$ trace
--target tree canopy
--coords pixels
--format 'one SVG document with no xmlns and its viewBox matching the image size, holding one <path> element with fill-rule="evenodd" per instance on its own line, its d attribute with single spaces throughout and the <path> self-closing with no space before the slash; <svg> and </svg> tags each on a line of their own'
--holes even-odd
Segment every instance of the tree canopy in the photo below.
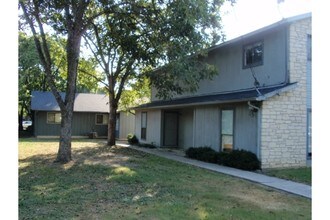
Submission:
<svg viewBox="0 0 330 220">
<path fill-rule="evenodd" d="M 20 108 L 22 108 L 25 116 L 29 115 L 30 103 L 31 99 L 30 98 L 32 91 L 50 91 L 49 86 L 47 83 L 45 74 L 36 49 L 33 37 L 28 35 L 23 32 L 19 32 L 19 55 L 18 59 L 19 87 L 19 100 Z M 65 91 L 65 87 L 67 74 L 65 46 L 65 39 L 62 37 L 47 35 L 47 40 L 49 43 L 49 49 L 53 62 L 53 73 L 56 86 L 59 91 Z M 79 60 L 79 64 L 77 86 L 77 92 L 97 92 L 99 89 L 97 78 L 103 77 L 96 70 L 96 64 L 95 59 L 89 58 L 84 58 Z"/>
<path fill-rule="evenodd" d="M 178 1 L 166 0 L 138 0 L 134 1 L 117 1 L 110 4 L 106 2 L 99 2 L 106 11 L 111 8 L 111 13 L 105 13 L 92 21 L 90 28 L 84 33 L 84 38 L 94 57 L 103 71 L 106 80 L 105 84 L 109 95 L 109 104 L 110 110 L 108 144 L 114 144 L 115 132 L 115 113 L 123 92 L 126 97 L 121 103 L 128 101 L 127 96 L 134 97 L 134 92 L 124 90 L 130 82 L 145 77 L 150 78 L 149 83 L 157 89 L 157 96 L 161 98 L 169 98 L 176 94 L 181 94 L 186 91 L 193 92 L 198 88 L 198 82 L 203 79 L 210 78 L 217 73 L 214 67 L 204 62 L 204 58 L 207 54 L 204 50 L 224 38 L 221 27 L 219 10 L 224 1 L 214 0 L 182 0 Z M 158 68 L 158 72 L 153 70 Z"/>
<path fill-rule="evenodd" d="M 128 83 L 147 76 L 150 80 L 150 84 L 156 88 L 158 97 L 165 98 L 188 91 L 193 92 L 198 88 L 198 82 L 203 79 L 212 77 L 216 72 L 214 67 L 203 61 L 206 55 L 205 49 L 222 40 L 220 8 L 225 0 L 134 0 L 130 1 L 122 0 L 94 0 L 61 1 L 53 0 L 48 1 L 36 0 L 20 0 L 19 5 L 23 12 L 24 19 L 30 27 L 43 70 L 46 74 L 46 80 L 60 107 L 62 116 L 60 146 L 57 160 L 65 162 L 71 160 L 71 130 L 74 100 L 74 96 L 77 88 L 77 78 L 81 39 L 83 35 L 93 55 L 95 60 L 104 73 L 105 83 L 109 97 L 109 106 L 110 110 L 108 144 L 115 144 L 115 117 L 119 101 Z M 65 44 L 66 63 L 65 100 L 60 97 L 56 78 L 57 74 L 55 64 L 57 60 L 50 55 L 50 43 L 47 38 L 45 24 L 52 28 L 55 33 L 66 37 Z M 99 77 L 91 77 L 99 81 Z"/>
</svg>

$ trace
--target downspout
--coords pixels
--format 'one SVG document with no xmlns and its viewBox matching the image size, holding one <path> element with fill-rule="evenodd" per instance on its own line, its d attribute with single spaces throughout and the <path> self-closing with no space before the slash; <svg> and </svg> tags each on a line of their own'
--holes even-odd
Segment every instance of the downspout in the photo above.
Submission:
<svg viewBox="0 0 330 220">
<path fill-rule="evenodd" d="M 261 162 L 261 124 L 262 126 L 261 121 L 261 108 L 256 106 L 252 104 L 251 105 L 251 101 L 247 101 L 249 102 L 247 103 L 249 107 L 249 109 L 253 110 L 257 110 L 257 156 Z"/>
</svg>

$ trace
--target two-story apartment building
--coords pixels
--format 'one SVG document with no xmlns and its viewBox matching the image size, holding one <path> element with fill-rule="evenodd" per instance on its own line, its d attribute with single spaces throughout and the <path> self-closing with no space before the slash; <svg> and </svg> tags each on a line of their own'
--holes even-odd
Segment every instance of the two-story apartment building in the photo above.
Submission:
<svg viewBox="0 0 330 220">
<path fill-rule="evenodd" d="M 255 153 L 261 161 L 262 168 L 300 166 L 305 166 L 311 155 L 311 59 L 311 13 L 285 19 L 266 27 L 208 49 L 208 62 L 214 64 L 220 73 L 211 80 L 200 81 L 197 93 L 177 96 L 170 100 L 160 100 L 155 97 L 156 92 L 153 88 L 151 102 L 137 107 L 136 112 L 135 134 L 142 143 L 151 143 L 157 146 L 166 146 L 183 148 L 209 146 L 218 151 L 237 149 L 244 149 Z"/>
</svg>

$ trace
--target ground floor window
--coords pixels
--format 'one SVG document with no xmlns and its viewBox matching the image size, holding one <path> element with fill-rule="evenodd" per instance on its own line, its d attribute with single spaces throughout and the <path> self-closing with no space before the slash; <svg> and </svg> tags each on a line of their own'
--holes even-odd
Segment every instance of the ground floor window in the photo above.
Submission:
<svg viewBox="0 0 330 220">
<path fill-rule="evenodd" d="M 47 114 L 47 123 L 50 124 L 60 124 L 61 122 L 61 113 L 49 112 Z"/>
<path fill-rule="evenodd" d="M 108 114 L 96 114 L 95 123 L 97 125 L 106 125 L 108 124 L 109 116 Z"/>
<path fill-rule="evenodd" d="M 311 158 L 312 154 L 312 110 L 310 109 L 308 109 L 307 114 L 307 157 L 310 158 Z"/>
<path fill-rule="evenodd" d="M 146 140 L 147 124 L 147 112 L 142 112 L 141 115 L 141 139 Z"/>
<path fill-rule="evenodd" d="M 233 131 L 234 131 L 233 127 L 234 123 L 234 110 L 230 109 L 231 110 L 221 110 L 221 150 L 224 151 L 229 151 L 233 150 L 233 139 L 234 135 Z"/>
</svg>

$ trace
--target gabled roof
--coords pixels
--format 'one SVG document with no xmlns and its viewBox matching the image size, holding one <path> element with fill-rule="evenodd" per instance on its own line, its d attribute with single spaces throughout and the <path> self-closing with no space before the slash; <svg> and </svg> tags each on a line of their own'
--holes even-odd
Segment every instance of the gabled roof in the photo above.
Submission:
<svg viewBox="0 0 330 220">
<path fill-rule="evenodd" d="M 224 103 L 229 103 L 247 101 L 263 101 L 275 95 L 288 91 L 292 89 L 296 86 L 296 83 L 288 83 L 290 84 L 278 85 L 273 87 L 269 87 L 259 88 L 259 92 L 254 88 L 246 90 L 230 92 L 210 95 L 198 96 L 184 98 L 180 98 L 169 100 L 164 100 L 156 101 L 139 106 L 133 109 L 166 108 L 171 108 L 201 105 L 219 104 Z"/>
<path fill-rule="evenodd" d="M 106 94 L 97 94 L 81 93 L 77 93 L 75 99 L 74 108 L 74 112 L 102 112 L 107 113 L 109 112 L 108 97 Z M 51 92 L 33 91 L 31 101 L 31 110 L 46 111 L 60 111 L 60 109 L 55 98 Z M 65 93 L 60 93 L 60 94 L 64 101 Z"/>
</svg>

